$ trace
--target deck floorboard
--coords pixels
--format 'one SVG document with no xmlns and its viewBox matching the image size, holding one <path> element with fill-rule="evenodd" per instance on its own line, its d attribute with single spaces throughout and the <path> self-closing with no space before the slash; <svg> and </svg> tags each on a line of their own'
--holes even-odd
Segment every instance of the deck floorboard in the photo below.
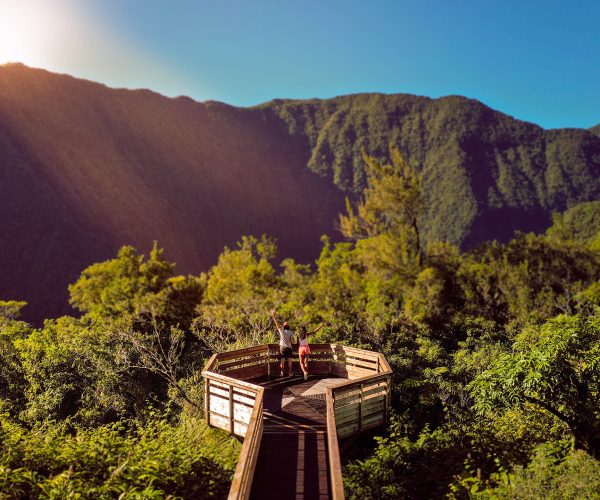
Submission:
<svg viewBox="0 0 600 500">
<path fill-rule="evenodd" d="M 326 388 L 344 382 L 345 379 L 326 377 L 311 377 L 306 381 L 299 376 L 285 378 L 275 377 L 251 380 L 266 388 L 263 406 L 264 430 L 253 480 L 250 498 L 257 500 L 269 499 L 288 500 L 313 499 L 324 500 L 330 498 L 331 493 L 327 455 L 326 416 Z"/>
</svg>

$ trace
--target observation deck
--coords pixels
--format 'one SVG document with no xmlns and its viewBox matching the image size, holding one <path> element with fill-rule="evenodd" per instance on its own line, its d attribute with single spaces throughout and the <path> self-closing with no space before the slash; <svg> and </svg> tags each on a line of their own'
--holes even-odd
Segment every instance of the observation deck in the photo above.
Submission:
<svg viewBox="0 0 600 500">
<path fill-rule="evenodd" d="M 390 400 L 391 370 L 383 354 L 336 344 L 311 344 L 308 380 L 304 381 L 298 362 L 297 347 L 294 348 L 293 376 L 279 377 L 279 345 L 267 344 L 213 355 L 202 371 L 205 383 L 204 404 L 205 419 L 209 425 L 223 429 L 243 439 L 243 443 L 228 499 L 327 499 L 342 500 L 344 496 L 338 440 L 354 436 L 387 422 Z"/>
</svg>

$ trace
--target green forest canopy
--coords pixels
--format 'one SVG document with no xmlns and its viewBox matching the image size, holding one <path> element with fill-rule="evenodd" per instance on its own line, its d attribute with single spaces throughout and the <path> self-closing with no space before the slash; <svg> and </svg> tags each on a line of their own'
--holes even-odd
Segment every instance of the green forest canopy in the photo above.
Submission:
<svg viewBox="0 0 600 500">
<path fill-rule="evenodd" d="M 368 157 L 368 188 L 358 203 L 349 205 L 339 224 L 350 241 L 334 243 L 324 236 L 322 250 L 314 266 L 278 259 L 276 243 L 268 237 L 245 236 L 236 247 L 224 249 L 216 265 L 201 276 L 178 276 L 156 244 L 147 257 L 131 247 L 123 247 L 115 258 L 89 266 L 69 289 L 72 304 L 83 314 L 48 320 L 39 329 L 17 319 L 23 302 L 0 302 L 0 490 L 9 497 L 82 495 L 103 498 L 193 497 L 199 495 L 225 497 L 240 444 L 219 431 L 208 429 L 199 416 L 202 403 L 200 367 L 213 352 L 274 340 L 269 311 L 274 308 L 300 326 L 326 322 L 313 341 L 338 342 L 384 352 L 393 369 L 393 419 L 376 440 L 357 447 L 344 472 L 348 498 L 527 497 L 575 498 L 600 495 L 600 409 L 597 404 L 600 379 L 600 257 L 598 239 L 599 204 L 588 204 L 559 216 L 546 235 L 520 234 L 506 244 L 489 242 L 465 253 L 447 242 L 424 242 L 420 237 L 420 178 L 399 154 L 393 152 L 390 166 Z M 398 212 L 399 200 L 407 205 Z"/>
</svg>

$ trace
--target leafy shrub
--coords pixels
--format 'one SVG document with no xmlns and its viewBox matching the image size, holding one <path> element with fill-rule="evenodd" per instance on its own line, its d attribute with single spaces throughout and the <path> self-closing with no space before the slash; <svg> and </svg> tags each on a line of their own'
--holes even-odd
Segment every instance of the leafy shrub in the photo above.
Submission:
<svg viewBox="0 0 600 500">
<path fill-rule="evenodd" d="M 184 416 L 177 424 L 154 416 L 147 422 L 121 422 L 92 429 L 70 428 L 68 424 L 44 423 L 27 430 L 5 416 L 0 416 L 0 491 L 4 492 L 0 498 L 119 498 L 124 499 L 145 498 L 222 498 L 226 496 L 240 446 L 235 439 L 218 430 L 208 428 L 202 420 Z"/>
</svg>

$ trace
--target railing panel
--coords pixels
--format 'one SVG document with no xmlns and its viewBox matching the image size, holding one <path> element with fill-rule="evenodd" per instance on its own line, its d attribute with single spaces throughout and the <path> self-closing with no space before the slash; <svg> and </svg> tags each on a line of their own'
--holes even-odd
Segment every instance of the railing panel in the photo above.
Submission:
<svg viewBox="0 0 600 500">
<path fill-rule="evenodd" d="M 248 425 L 248 429 L 242 447 L 228 496 L 229 500 L 248 500 L 251 491 L 253 478 L 261 443 L 263 431 L 263 400 L 264 390 L 261 388 L 257 394 L 255 405 Z"/>
<path fill-rule="evenodd" d="M 240 437 L 245 436 L 256 401 L 257 393 L 263 388 L 208 372 L 204 372 L 205 382 L 205 418 L 209 425 L 220 428 Z"/>
</svg>

